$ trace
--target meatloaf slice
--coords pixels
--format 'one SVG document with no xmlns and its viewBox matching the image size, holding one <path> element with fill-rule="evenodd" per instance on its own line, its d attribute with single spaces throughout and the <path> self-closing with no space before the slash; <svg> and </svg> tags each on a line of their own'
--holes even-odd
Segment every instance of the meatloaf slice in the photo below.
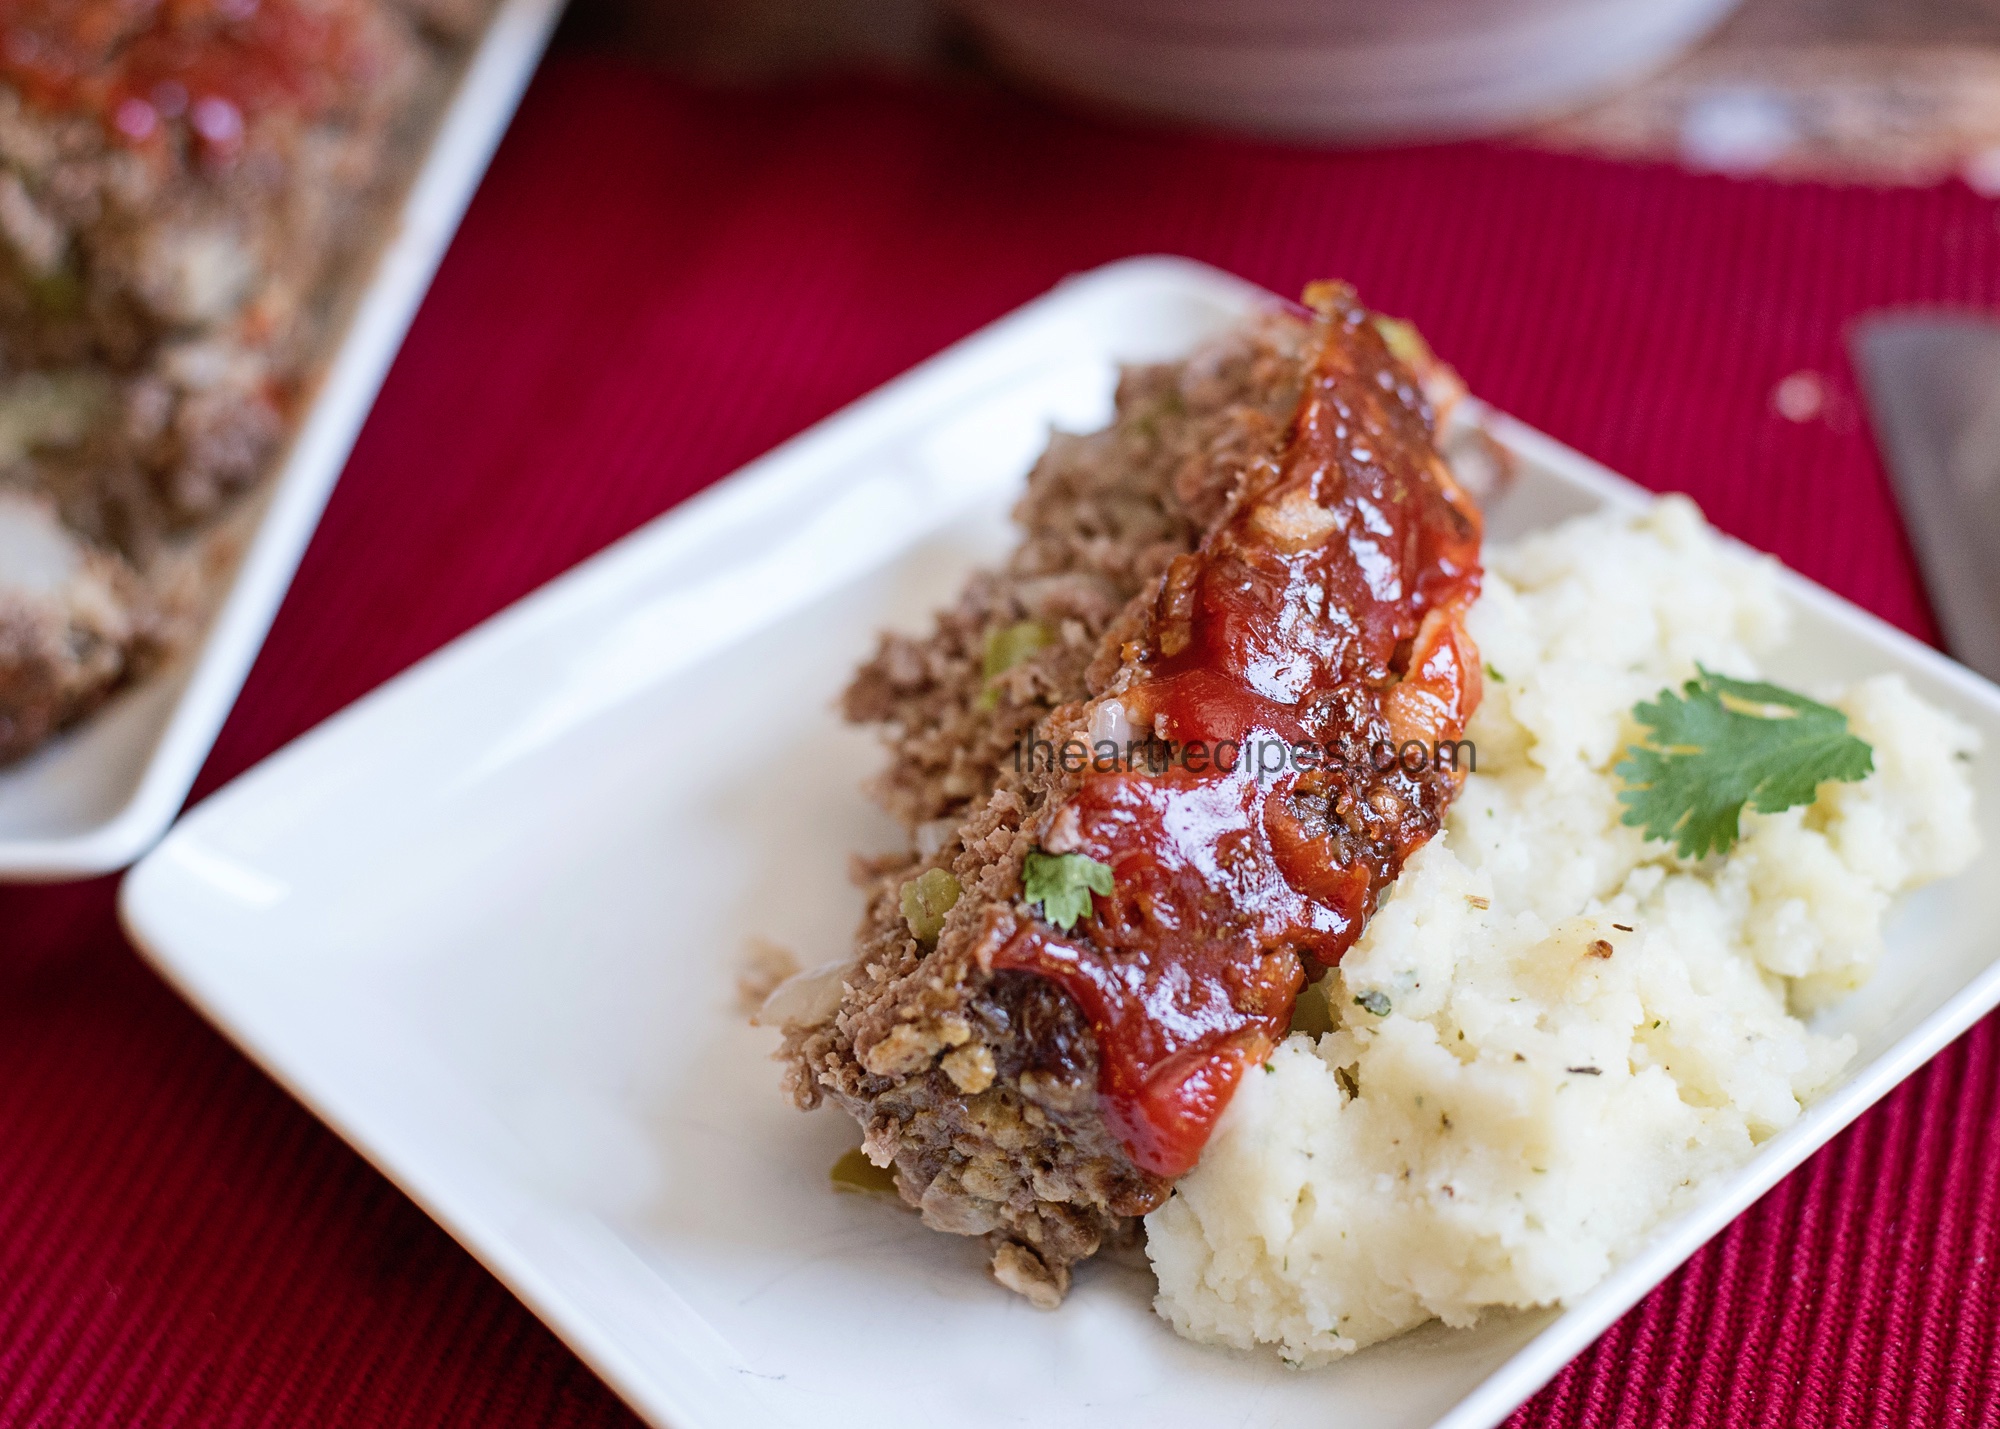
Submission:
<svg viewBox="0 0 2000 1429">
<path fill-rule="evenodd" d="M 1099 433 L 1054 435 L 1014 515 L 1025 537 L 1002 571 L 978 574 L 926 637 L 889 634 L 844 697 L 848 718 L 881 727 L 891 756 L 874 792 L 912 831 L 916 850 L 873 871 L 854 970 L 835 1019 L 788 1033 L 789 1087 L 802 1108 L 830 1097 L 863 1122 L 869 1156 L 896 1169 L 900 1192 L 935 1229 L 991 1236 L 996 1276 L 1039 1303 L 1055 1303 L 1067 1288 L 1069 1268 L 1158 1202 L 1165 1186 L 1130 1163 L 1096 1113 L 1096 1047 L 1074 1002 L 1046 980 L 1023 974 L 984 976 L 963 960 L 963 936 L 932 946 L 914 937 L 902 907 L 902 888 L 931 870 L 952 870 L 974 902 L 1005 902 L 1018 896 L 1021 862 L 1034 843 L 1025 816 L 1048 793 L 1011 769 L 1010 752 L 1024 736 L 1089 696 L 1088 672 L 1113 621 L 1197 540 L 1251 465 L 1274 460 L 1299 397 L 1310 326 L 1290 313 L 1270 313 L 1223 335 L 1181 362 L 1126 368 L 1117 389 L 1114 420 Z"/>
<path fill-rule="evenodd" d="M 846 695 L 849 718 L 882 726 L 892 759 L 875 792 L 913 831 L 914 851 L 873 866 L 855 962 L 779 993 L 788 1086 L 802 1108 L 829 1098 L 861 1122 L 867 1156 L 894 1171 L 899 1192 L 934 1229 L 988 1238 L 995 1277 L 1040 1305 L 1055 1305 L 1067 1290 L 1071 1268 L 1165 1199 L 1172 1176 L 1147 1167 L 1105 1113 L 1103 1049 L 1082 1006 L 1056 979 L 1032 970 L 995 969 L 995 955 L 1044 922 L 1023 901 L 1023 864 L 1048 841 L 1047 818 L 1080 790 L 1084 774 L 1022 756 L 1023 740 L 1092 740 L 1108 688 L 1123 688 L 1156 625 L 1163 578 L 1226 524 L 1245 496 L 1277 481 L 1309 375 L 1328 337 L 1328 320 L 1282 311 L 1261 315 L 1179 363 L 1126 370 L 1112 423 L 1098 434 L 1054 437 L 1016 514 L 1026 539 L 1003 570 L 978 576 L 926 638 L 888 636 Z M 1431 410 L 1400 367 L 1397 407 L 1430 469 L 1443 470 L 1428 444 Z M 1398 789 L 1434 825 L 1450 787 L 1435 779 Z M 1403 328 L 1389 329 L 1442 396 L 1453 388 Z M 1392 368 L 1374 337 L 1369 351 L 1384 374 Z"/>
</svg>

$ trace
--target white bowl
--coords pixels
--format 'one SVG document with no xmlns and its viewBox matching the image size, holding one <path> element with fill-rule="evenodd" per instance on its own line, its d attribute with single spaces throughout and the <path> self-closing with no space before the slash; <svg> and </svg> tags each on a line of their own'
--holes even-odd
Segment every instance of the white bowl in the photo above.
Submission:
<svg viewBox="0 0 2000 1429">
<path fill-rule="evenodd" d="M 1354 139 L 1460 135 L 1491 131 L 1567 108 L 1667 61 L 1713 26 L 1737 0 L 1311 0 L 1240 0 L 1221 6 L 1185 0 L 959 0 L 1001 63 L 1038 84 L 1150 114 L 1270 133 Z"/>
</svg>

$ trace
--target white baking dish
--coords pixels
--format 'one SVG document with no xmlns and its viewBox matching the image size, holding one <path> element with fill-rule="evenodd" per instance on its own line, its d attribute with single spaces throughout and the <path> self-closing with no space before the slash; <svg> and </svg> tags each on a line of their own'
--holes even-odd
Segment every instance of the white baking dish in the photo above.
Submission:
<svg viewBox="0 0 2000 1429">
<path fill-rule="evenodd" d="M 462 74 L 425 157 L 282 464 L 260 495 L 246 544 L 202 638 L 167 669 L 120 695 L 92 717 L 0 774 L 0 880 L 58 879 L 87 876 L 123 867 L 151 846 L 174 819 L 247 676 L 366 415 L 442 256 L 532 73 L 561 9 L 562 0 L 504 0 Z"/>
</svg>

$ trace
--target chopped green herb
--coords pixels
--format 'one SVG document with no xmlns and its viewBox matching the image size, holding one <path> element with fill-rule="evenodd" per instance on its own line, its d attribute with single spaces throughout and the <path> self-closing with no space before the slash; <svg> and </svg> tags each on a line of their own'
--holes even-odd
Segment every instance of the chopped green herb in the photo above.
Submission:
<svg viewBox="0 0 2000 1429">
<path fill-rule="evenodd" d="M 901 911 L 913 936 L 925 944 L 934 944 L 941 931 L 945 916 L 960 898 L 962 890 L 958 881 L 947 869 L 934 868 L 903 884 L 900 893 Z"/>
<path fill-rule="evenodd" d="M 1047 921 L 1065 931 L 1072 929 L 1077 921 L 1091 912 L 1091 893 L 1109 896 L 1114 887 L 1112 870 L 1109 866 L 1081 854 L 1052 855 L 1036 850 L 1027 854 L 1023 874 L 1024 901 L 1030 905 L 1040 904 Z"/>
<path fill-rule="evenodd" d="M 1374 1017 L 1387 1017 L 1392 1009 L 1391 1000 L 1386 993 L 1379 990 L 1370 990 L 1353 998 L 1354 1003 Z"/>
<path fill-rule="evenodd" d="M 1648 838 L 1673 843 L 1682 856 L 1696 858 L 1730 849 L 1737 840 L 1744 805 L 1768 814 L 1812 802 L 1824 781 L 1858 781 L 1874 770 L 1871 746 L 1850 733 L 1845 714 L 1776 685 L 1731 679 L 1703 669 L 1678 692 L 1664 689 L 1656 700 L 1636 705 L 1633 717 L 1650 732 L 1648 745 L 1630 745 L 1615 771 L 1622 782 L 1623 823 L 1644 829 Z"/>
<path fill-rule="evenodd" d="M 1487 677 L 1496 683 L 1505 684 L 1506 680 L 1504 676 L 1495 666 L 1489 662 L 1484 664 L 1484 671 Z"/>
</svg>

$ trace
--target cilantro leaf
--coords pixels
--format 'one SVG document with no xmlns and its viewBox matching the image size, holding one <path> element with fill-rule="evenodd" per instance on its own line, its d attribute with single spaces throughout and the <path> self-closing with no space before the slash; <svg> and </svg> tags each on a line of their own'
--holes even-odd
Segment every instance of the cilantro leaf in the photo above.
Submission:
<svg viewBox="0 0 2000 1429">
<path fill-rule="evenodd" d="M 1051 855 L 1037 850 L 1027 853 L 1023 874 L 1024 901 L 1030 905 L 1040 904 L 1047 921 L 1065 931 L 1071 930 L 1077 921 L 1092 910 L 1091 894 L 1111 895 L 1114 885 L 1110 866 L 1080 854 Z"/>
<path fill-rule="evenodd" d="M 1674 843 L 1681 856 L 1695 858 L 1731 849 L 1739 836 L 1740 814 L 1746 804 L 1765 814 L 1812 803 L 1822 782 L 1860 780 L 1873 771 L 1872 747 L 1851 733 L 1844 713 L 1773 684 L 1732 679 L 1698 667 L 1699 677 L 1634 707 L 1634 718 L 1650 732 L 1647 745 L 1630 745 L 1614 771 L 1623 784 L 1624 824 L 1645 829 L 1647 838 Z"/>
</svg>

